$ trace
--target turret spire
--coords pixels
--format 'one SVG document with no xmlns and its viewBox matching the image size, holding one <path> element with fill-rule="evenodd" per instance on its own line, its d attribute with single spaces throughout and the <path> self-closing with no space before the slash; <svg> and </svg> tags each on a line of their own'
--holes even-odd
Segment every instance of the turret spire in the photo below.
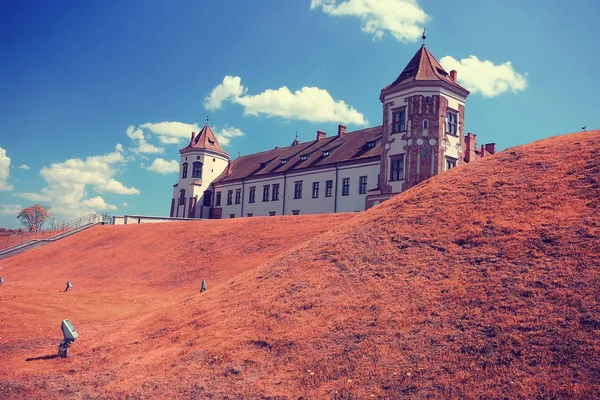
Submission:
<svg viewBox="0 0 600 400">
<path fill-rule="evenodd" d="M 425 44 L 426 36 L 426 28 L 423 29 L 422 39 L 423 41 L 422 46 L 423 46 L 427 45 Z"/>
</svg>

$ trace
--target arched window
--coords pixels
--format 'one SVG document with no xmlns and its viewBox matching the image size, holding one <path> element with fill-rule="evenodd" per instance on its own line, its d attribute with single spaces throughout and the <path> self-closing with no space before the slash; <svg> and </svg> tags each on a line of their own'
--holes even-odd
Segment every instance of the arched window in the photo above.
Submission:
<svg viewBox="0 0 600 400">
<path fill-rule="evenodd" d="M 188 170 L 188 163 L 184 163 L 183 166 L 182 174 L 182 178 L 187 178 Z"/>
<path fill-rule="evenodd" d="M 180 189 L 179 205 L 185 205 L 185 194 L 186 194 L 184 189 L 182 189 L 181 191 Z"/>
<path fill-rule="evenodd" d="M 197 161 L 193 163 L 192 177 L 195 178 L 201 178 L 202 176 L 202 163 L 198 161 Z"/>
<path fill-rule="evenodd" d="M 423 129 L 428 129 L 428 120 L 424 120 L 423 123 Z"/>
<path fill-rule="evenodd" d="M 423 158 L 427 158 L 428 156 L 428 154 L 427 147 L 423 147 L 422 154 L 423 154 Z"/>
</svg>

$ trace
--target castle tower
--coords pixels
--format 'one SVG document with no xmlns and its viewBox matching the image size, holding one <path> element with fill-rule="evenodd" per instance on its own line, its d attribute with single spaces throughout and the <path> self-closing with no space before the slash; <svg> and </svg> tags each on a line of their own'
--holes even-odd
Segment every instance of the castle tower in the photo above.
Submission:
<svg viewBox="0 0 600 400">
<path fill-rule="evenodd" d="M 212 199 L 212 194 L 209 189 L 212 182 L 224 171 L 228 164 L 230 156 L 221 147 L 207 122 L 198 134 L 192 133 L 189 145 L 184 148 L 180 149 L 180 168 L 178 181 L 174 186 L 170 215 L 171 217 L 192 218 L 209 218 Z"/>
<path fill-rule="evenodd" d="M 457 71 L 447 73 L 424 44 L 419 49 L 395 81 L 381 90 L 380 99 L 383 105 L 383 129 L 381 161 L 378 193 L 381 201 L 403 191 L 424 180 L 464 162 L 464 120 L 465 102 L 469 92 L 457 83 Z M 367 208 L 376 203 L 367 204 Z"/>
</svg>

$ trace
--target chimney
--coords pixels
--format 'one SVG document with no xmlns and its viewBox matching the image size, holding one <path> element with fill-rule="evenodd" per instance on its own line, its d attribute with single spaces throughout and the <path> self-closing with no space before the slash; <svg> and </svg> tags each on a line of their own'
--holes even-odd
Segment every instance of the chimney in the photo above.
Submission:
<svg viewBox="0 0 600 400">
<path fill-rule="evenodd" d="M 465 137 L 465 157 L 464 155 L 465 162 L 469 163 L 470 162 L 475 160 L 476 137 L 477 136 L 473 134 L 469 132 Z"/>
<path fill-rule="evenodd" d="M 494 143 L 487 143 L 489 144 L 485 144 L 485 148 L 486 152 L 490 154 L 494 154 L 496 150 L 496 144 Z"/>
<path fill-rule="evenodd" d="M 340 137 L 344 136 L 346 133 L 346 126 L 341 124 L 339 124 L 338 127 L 338 132 L 337 136 Z"/>
<path fill-rule="evenodd" d="M 195 133 L 193 132 L 192 131 L 191 136 L 190 145 L 194 144 L 193 143 L 193 141 L 195 137 Z"/>
<path fill-rule="evenodd" d="M 319 130 L 317 130 L 316 142 L 322 140 L 326 138 L 326 132 Z"/>
<path fill-rule="evenodd" d="M 452 80 L 456 82 L 457 78 L 457 71 L 455 70 L 451 70 L 450 73 L 450 77 Z"/>
<path fill-rule="evenodd" d="M 232 166 L 231 168 L 232 163 L 231 160 L 228 160 L 228 162 L 225 172 L 226 170 L 226 176 L 230 176 L 232 172 Z"/>
</svg>

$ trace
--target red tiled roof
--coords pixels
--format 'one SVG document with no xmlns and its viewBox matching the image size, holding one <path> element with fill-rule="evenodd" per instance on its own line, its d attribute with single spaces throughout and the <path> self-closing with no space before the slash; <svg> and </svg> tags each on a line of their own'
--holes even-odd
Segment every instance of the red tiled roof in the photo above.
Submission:
<svg viewBox="0 0 600 400">
<path fill-rule="evenodd" d="M 316 140 L 285 147 L 239 157 L 230 162 L 230 175 L 225 170 L 213 183 L 224 183 L 253 177 L 257 177 L 286 172 L 292 172 L 344 162 L 356 160 L 361 160 L 373 157 L 380 157 L 381 149 L 382 125 L 353 132 L 349 132 L 340 137 L 336 135 L 318 141 Z M 373 143 L 373 147 L 369 149 L 368 142 Z M 328 156 L 323 155 L 325 151 L 331 152 Z M 307 156 L 306 160 L 302 160 L 302 156 Z M 281 160 L 287 160 L 284 165 Z"/>
<path fill-rule="evenodd" d="M 180 150 L 180 153 L 190 151 L 193 149 L 204 149 L 211 150 L 215 152 L 221 153 L 228 156 L 228 154 L 223 150 L 211 129 L 207 123 L 195 137 L 193 131 L 190 143 L 187 147 Z"/>
<path fill-rule="evenodd" d="M 441 81 L 449 84 L 464 91 L 467 90 L 450 78 L 450 76 L 443 68 L 436 59 L 429 51 L 424 44 L 416 53 L 395 81 L 384 88 L 384 90 L 395 86 L 414 81 Z"/>
</svg>

